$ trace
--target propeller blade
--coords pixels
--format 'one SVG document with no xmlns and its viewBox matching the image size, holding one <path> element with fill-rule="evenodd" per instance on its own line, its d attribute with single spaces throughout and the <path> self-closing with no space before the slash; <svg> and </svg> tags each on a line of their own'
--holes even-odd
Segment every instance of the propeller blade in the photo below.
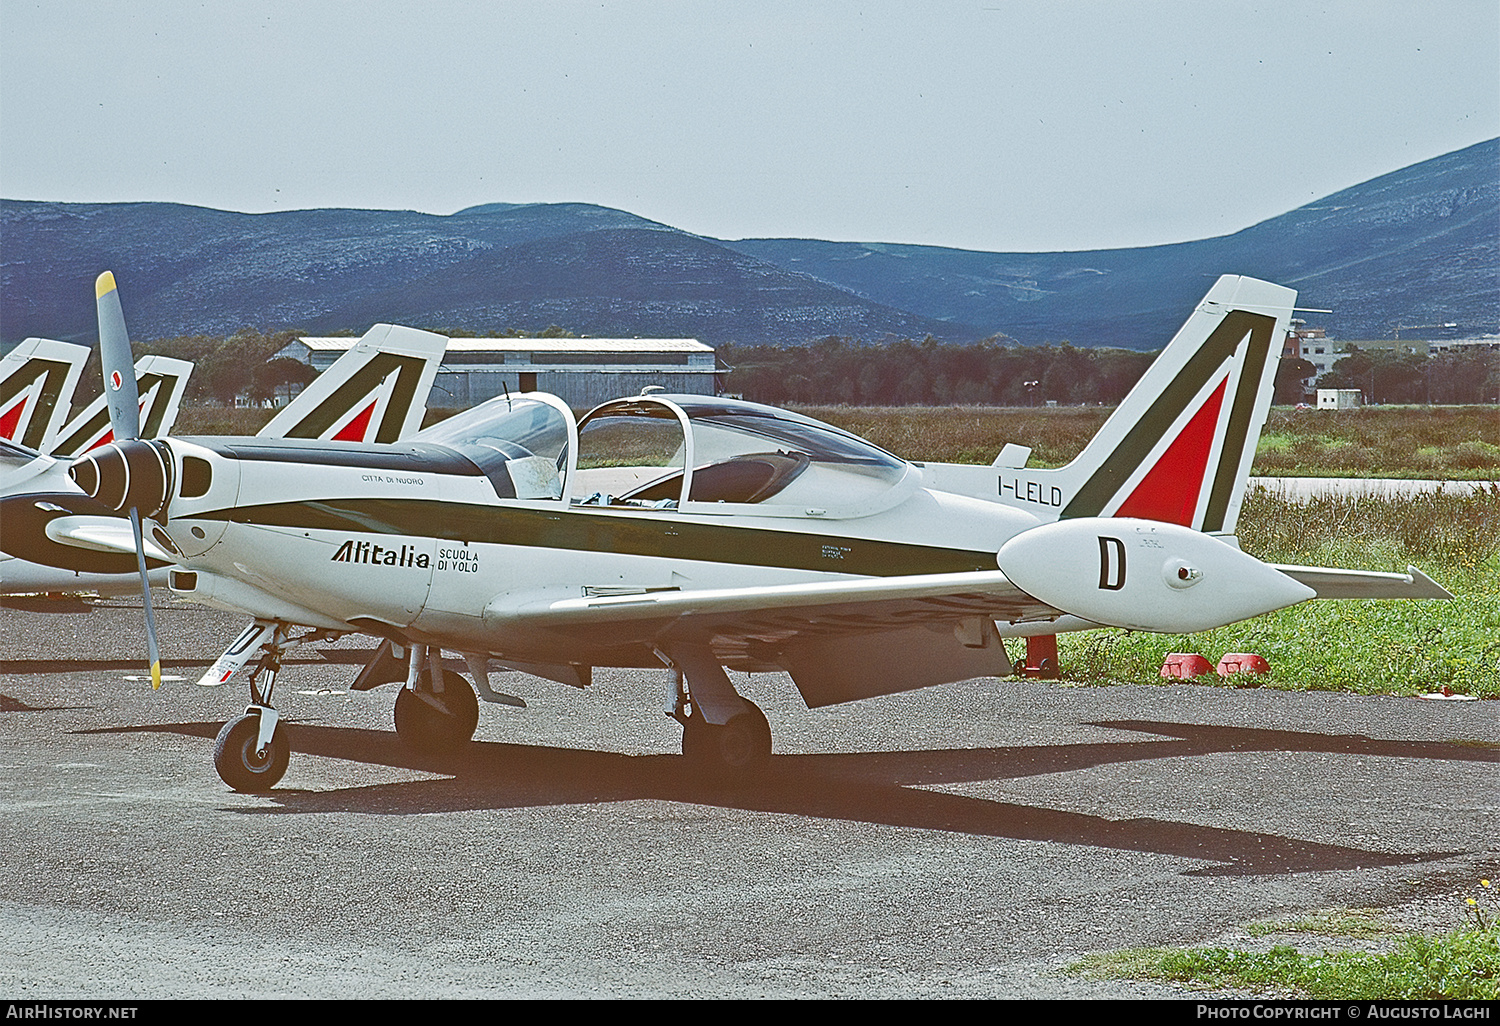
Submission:
<svg viewBox="0 0 1500 1026">
<path fill-rule="evenodd" d="M 101 361 L 112 432 L 116 441 L 136 440 L 140 437 L 139 398 L 130 343 L 113 272 L 105 271 L 96 280 L 96 300 L 99 329 Z M 161 669 L 148 573 L 144 552 L 143 533 L 139 510 L 133 504 L 129 510 L 144 603 L 148 654 L 153 690 L 161 685 Z"/>
<path fill-rule="evenodd" d="M 100 343 L 100 353 L 105 382 L 105 392 L 113 435 L 116 440 L 140 438 L 139 417 L 139 398 L 130 343 L 113 272 L 105 271 L 96 279 L 96 298 Z"/>
<path fill-rule="evenodd" d="M 141 519 L 138 510 L 131 506 L 129 513 L 135 543 L 138 567 L 141 580 L 146 625 L 148 656 L 153 690 L 159 689 L 161 682 L 161 670 L 156 627 L 144 550 Z"/>
</svg>

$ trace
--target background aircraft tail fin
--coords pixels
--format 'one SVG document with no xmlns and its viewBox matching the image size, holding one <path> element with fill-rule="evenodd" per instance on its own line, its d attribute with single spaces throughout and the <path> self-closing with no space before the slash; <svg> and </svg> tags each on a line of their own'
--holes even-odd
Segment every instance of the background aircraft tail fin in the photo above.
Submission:
<svg viewBox="0 0 1500 1026">
<path fill-rule="evenodd" d="M 137 361 L 134 368 L 137 382 L 141 438 L 153 438 L 169 434 L 175 422 L 186 387 L 194 368 L 193 362 L 157 355 L 147 355 Z M 102 393 L 58 433 L 57 442 L 46 451 L 57 458 L 73 458 L 114 439 L 105 397 Z"/>
<path fill-rule="evenodd" d="M 1058 518 L 1117 516 L 1168 522 L 1212 533 L 1233 532 L 1251 463 L 1271 402 L 1275 373 L 1296 298 L 1296 291 L 1252 278 L 1227 275 L 1219 278 L 1176 335 L 1083 451 L 1069 465 L 1052 472 L 1065 497 Z"/>
<path fill-rule="evenodd" d="M 0 361 L 0 437 L 44 452 L 54 444 L 71 409 L 73 394 L 90 351 L 86 346 L 40 338 L 27 338 Z"/>
<path fill-rule="evenodd" d="M 388 443 L 404 439 L 419 430 L 426 410 L 426 401 L 447 348 L 447 337 L 412 328 L 383 324 L 373 327 L 286 406 L 259 432 L 260 436 Z"/>
</svg>

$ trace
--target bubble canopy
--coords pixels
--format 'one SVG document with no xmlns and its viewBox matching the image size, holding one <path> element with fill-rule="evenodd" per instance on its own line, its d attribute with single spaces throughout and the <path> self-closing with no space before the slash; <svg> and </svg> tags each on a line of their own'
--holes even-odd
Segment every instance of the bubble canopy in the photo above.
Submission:
<svg viewBox="0 0 1500 1026">
<path fill-rule="evenodd" d="M 790 516 L 862 515 L 898 502 L 921 476 L 909 463 L 850 433 L 799 414 L 740 400 L 694 395 L 649 395 L 607 403 L 590 412 L 578 426 L 579 450 L 576 478 L 569 490 L 574 503 L 624 508 L 676 509 L 701 513 Z"/>
<path fill-rule="evenodd" d="M 487 475 L 500 498 L 561 500 L 567 453 L 576 434 L 573 414 L 561 400 L 543 393 L 529 393 L 516 397 L 503 396 L 492 399 L 419 432 L 413 440 L 439 445 L 463 454 Z"/>
<path fill-rule="evenodd" d="M 851 433 L 796 413 L 740 400 L 694 395 L 647 395 L 604 403 L 577 422 L 562 401 L 541 392 L 494 399 L 421 432 L 416 439 L 454 449 L 476 463 L 489 477 L 501 498 L 566 500 L 576 507 L 773 516 L 865 516 L 901 501 L 921 481 L 918 468 Z"/>
</svg>

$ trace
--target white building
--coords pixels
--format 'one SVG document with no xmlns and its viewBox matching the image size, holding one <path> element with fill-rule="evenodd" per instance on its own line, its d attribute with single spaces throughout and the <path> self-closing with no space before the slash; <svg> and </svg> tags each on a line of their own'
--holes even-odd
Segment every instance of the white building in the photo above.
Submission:
<svg viewBox="0 0 1500 1026">
<path fill-rule="evenodd" d="M 610 399 L 638 394 L 647 385 L 661 386 L 666 392 L 714 395 L 722 390 L 719 376 L 728 370 L 718 367 L 713 348 L 695 339 L 619 339 L 451 338 L 428 406 L 465 408 L 506 392 L 545 391 L 556 395 L 576 408 L 588 408 Z M 302 337 L 274 355 L 296 359 L 322 371 L 358 341 L 352 337 Z"/>
<path fill-rule="evenodd" d="M 1358 408 L 1361 404 L 1362 394 L 1358 389 L 1317 389 L 1317 408 L 1339 410 Z"/>
</svg>

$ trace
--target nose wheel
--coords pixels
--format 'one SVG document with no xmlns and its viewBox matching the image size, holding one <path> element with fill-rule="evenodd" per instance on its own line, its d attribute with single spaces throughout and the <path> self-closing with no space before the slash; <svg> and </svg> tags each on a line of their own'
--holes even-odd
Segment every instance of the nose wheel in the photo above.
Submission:
<svg viewBox="0 0 1500 1026">
<path fill-rule="evenodd" d="M 262 793 L 274 787 L 287 770 L 291 753 L 285 728 L 277 723 L 269 741 L 263 744 L 260 739 L 261 714 L 247 713 L 226 723 L 217 736 L 214 751 L 214 766 L 222 780 L 234 790 L 245 793 Z"/>
</svg>

